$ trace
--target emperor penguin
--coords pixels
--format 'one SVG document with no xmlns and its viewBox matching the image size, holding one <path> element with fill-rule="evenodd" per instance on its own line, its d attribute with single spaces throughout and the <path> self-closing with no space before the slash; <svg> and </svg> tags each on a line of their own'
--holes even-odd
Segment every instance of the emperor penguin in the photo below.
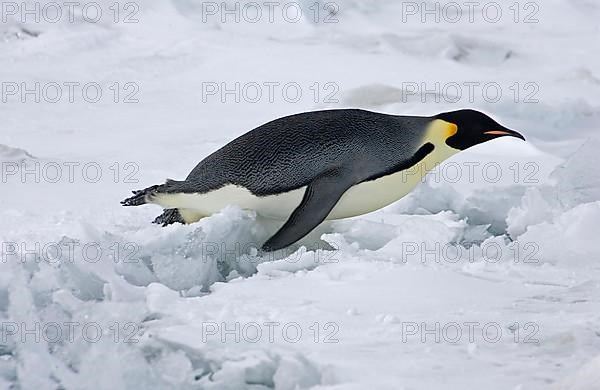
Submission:
<svg viewBox="0 0 600 390">
<path fill-rule="evenodd" d="M 357 109 L 339 109 L 307 112 L 279 118 L 258 127 L 235 139 L 201 161 L 182 182 L 169 179 L 164 183 L 133 192 L 133 196 L 121 202 L 125 206 L 137 206 L 149 203 L 157 204 L 166 210 L 153 222 L 165 226 L 176 222 L 188 224 L 217 212 L 230 205 L 252 210 L 263 217 L 280 220 L 282 225 L 276 233 L 263 244 L 262 251 L 274 251 L 287 247 L 304 237 L 323 221 L 352 217 L 371 212 L 386 206 L 405 196 L 421 182 L 427 172 L 456 153 L 481 143 L 505 136 L 515 137 L 525 140 L 522 135 L 501 125 L 484 113 L 468 109 L 442 113 L 434 116 L 397 116 Z"/>
</svg>

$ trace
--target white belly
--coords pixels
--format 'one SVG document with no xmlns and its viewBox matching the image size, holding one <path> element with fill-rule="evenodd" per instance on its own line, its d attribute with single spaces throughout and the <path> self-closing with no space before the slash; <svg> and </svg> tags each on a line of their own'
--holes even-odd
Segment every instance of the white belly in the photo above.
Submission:
<svg viewBox="0 0 600 390">
<path fill-rule="evenodd" d="M 208 216 L 218 212 L 228 206 L 234 205 L 244 209 L 254 210 L 259 214 L 265 217 L 284 220 L 288 218 L 293 210 L 300 204 L 306 187 L 304 187 L 285 193 L 263 197 L 254 196 L 250 191 L 243 187 L 232 185 L 227 185 L 217 190 L 202 194 L 194 193 L 158 194 L 152 202 L 160 205 L 165 208 L 179 208 L 195 210 L 201 215 Z"/>
<path fill-rule="evenodd" d="M 415 167 L 354 186 L 345 192 L 326 219 L 337 219 L 351 217 L 371 212 L 386 206 L 398 200 L 414 189 L 422 180 L 426 173 L 438 164 L 456 152 L 456 150 L 444 146 L 438 147 Z M 208 216 L 217 212 L 230 205 L 234 205 L 244 209 L 250 209 L 265 217 L 286 220 L 297 206 L 301 203 L 306 187 L 301 188 L 285 193 L 261 197 L 255 196 L 245 188 L 233 185 L 227 185 L 217 190 L 203 194 L 193 193 L 161 194 L 157 195 L 153 202 L 165 208 L 176 208 L 194 210 L 200 215 Z"/>
<path fill-rule="evenodd" d="M 364 182 L 352 187 L 346 191 L 329 215 L 327 219 L 337 219 L 351 217 L 371 212 L 387 206 L 403 197 L 413 190 L 423 179 L 427 173 L 440 163 L 459 151 L 443 145 L 437 147 L 419 163 L 412 168 L 402 171 L 370 181 Z"/>
</svg>

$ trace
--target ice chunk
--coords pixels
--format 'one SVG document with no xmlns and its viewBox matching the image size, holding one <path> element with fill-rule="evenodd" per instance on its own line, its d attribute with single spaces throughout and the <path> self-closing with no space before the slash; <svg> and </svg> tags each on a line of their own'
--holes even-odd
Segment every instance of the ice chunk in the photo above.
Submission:
<svg viewBox="0 0 600 390">
<path fill-rule="evenodd" d="M 101 280 L 97 275 L 83 270 L 76 264 L 69 262 L 64 262 L 61 268 L 63 281 L 64 285 L 69 287 L 72 293 L 79 299 L 88 301 L 91 300 L 104 300 L 104 292 L 103 288 L 106 281 Z"/>
<path fill-rule="evenodd" d="M 257 256 L 249 255 L 264 242 L 267 232 L 264 225 L 256 222 L 256 215 L 238 208 L 229 207 L 219 213 L 200 221 L 200 227 L 187 235 L 183 235 L 181 231 L 162 237 L 142 247 L 139 256 L 148 258 L 151 263 L 152 269 L 158 281 L 175 290 L 188 290 L 196 286 L 203 286 L 204 290 L 217 281 L 223 281 L 234 271 L 243 276 L 251 275 L 256 272 L 256 265 L 265 260 Z"/>
<path fill-rule="evenodd" d="M 551 203 L 550 196 L 551 188 L 546 188 L 531 187 L 527 189 L 525 194 L 521 200 L 521 204 L 510 209 L 506 221 L 508 226 L 507 231 L 511 237 L 515 238 L 524 233 L 530 225 L 536 225 L 543 222 L 549 222 L 554 215 L 553 211 L 557 205 Z"/>
<path fill-rule="evenodd" d="M 283 356 L 280 361 L 277 371 L 274 377 L 275 388 L 284 390 L 307 389 L 317 385 L 321 383 L 321 375 L 317 367 L 316 367 L 302 355 L 298 355 L 294 356 Z"/>
<path fill-rule="evenodd" d="M 21 163 L 31 159 L 35 159 L 35 157 L 23 149 L 11 147 L 0 143 L 0 162 L 6 162 Z"/>
<path fill-rule="evenodd" d="M 259 350 L 251 350 L 234 356 L 225 356 L 221 357 L 212 374 L 204 376 L 198 381 L 202 388 L 219 390 L 250 389 L 268 389 L 273 388 L 286 390 L 307 389 L 322 383 L 319 369 L 311 362 L 300 354 L 281 354 Z"/>
<path fill-rule="evenodd" d="M 390 208 L 396 212 L 411 214 L 434 214 L 448 210 L 458 210 L 463 201 L 461 195 L 455 190 L 453 186 L 447 183 L 443 183 L 438 186 L 434 187 L 427 181 L 418 185 L 414 190 Z"/>
<path fill-rule="evenodd" d="M 600 257 L 600 242 L 597 237 L 597 224 L 600 219 L 600 202 L 593 202 L 579 205 L 557 216 L 550 222 L 543 222 L 537 225 L 530 226 L 526 232 L 519 236 L 519 242 L 536 244 L 537 250 L 537 257 L 543 261 L 548 261 L 553 263 L 562 262 L 574 262 L 581 265 L 597 266 L 597 262 Z"/>
<path fill-rule="evenodd" d="M 561 203 L 566 207 L 573 207 L 579 204 L 589 202 L 600 200 L 600 167 L 600 153 L 597 152 L 600 147 L 600 138 L 593 138 L 588 140 L 563 164 L 555 169 L 551 177 L 557 181 L 557 196 Z"/>
<path fill-rule="evenodd" d="M 166 352 L 154 363 L 154 367 L 164 380 L 168 383 L 174 386 L 180 386 L 193 378 L 192 372 L 193 368 L 190 360 L 183 351 L 179 350 L 180 351 Z"/>
<path fill-rule="evenodd" d="M 503 190 L 493 189 L 477 190 L 465 201 L 464 206 L 460 209 L 459 214 L 468 218 L 470 224 L 480 225 L 485 224 L 490 224 L 489 232 L 496 234 L 504 234 L 507 228 L 506 219 L 509 212 L 513 205 L 517 204 L 522 197 L 526 189 L 524 186 L 510 186 L 502 189 Z"/>
<path fill-rule="evenodd" d="M 313 251 L 308 251 L 303 247 L 289 256 L 279 260 L 264 262 L 257 266 L 259 273 L 272 276 L 282 272 L 296 272 L 302 270 L 311 270 L 315 268 L 319 265 L 327 261 L 333 255 L 328 255 L 327 252 L 321 250 Z"/>
</svg>

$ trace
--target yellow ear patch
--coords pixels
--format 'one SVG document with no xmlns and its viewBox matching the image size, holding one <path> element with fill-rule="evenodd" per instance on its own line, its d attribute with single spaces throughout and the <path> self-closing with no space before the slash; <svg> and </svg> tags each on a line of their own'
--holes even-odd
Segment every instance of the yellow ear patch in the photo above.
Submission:
<svg viewBox="0 0 600 390">
<path fill-rule="evenodd" d="M 458 128 L 456 124 L 444 121 L 440 119 L 436 119 L 430 123 L 429 127 L 426 133 L 424 138 L 425 142 L 431 142 L 435 145 L 445 145 L 446 140 L 450 137 L 454 135 L 458 132 Z"/>
<path fill-rule="evenodd" d="M 447 127 L 445 134 L 446 135 L 446 139 L 454 135 L 458 132 L 458 128 L 456 124 L 448 122 L 445 122 L 445 123 Z"/>
</svg>

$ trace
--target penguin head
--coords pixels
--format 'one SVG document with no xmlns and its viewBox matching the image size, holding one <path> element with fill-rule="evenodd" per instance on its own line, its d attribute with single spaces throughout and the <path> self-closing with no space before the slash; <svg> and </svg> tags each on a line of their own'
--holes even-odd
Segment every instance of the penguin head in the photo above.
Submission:
<svg viewBox="0 0 600 390">
<path fill-rule="evenodd" d="M 454 149 L 463 150 L 481 143 L 501 137 L 509 136 L 519 138 L 525 140 L 524 136 L 517 132 L 501 125 L 485 114 L 475 110 L 465 109 L 463 110 L 454 111 L 438 114 L 435 118 L 454 124 L 457 128 L 455 133 L 446 139 L 446 144 Z"/>
</svg>

